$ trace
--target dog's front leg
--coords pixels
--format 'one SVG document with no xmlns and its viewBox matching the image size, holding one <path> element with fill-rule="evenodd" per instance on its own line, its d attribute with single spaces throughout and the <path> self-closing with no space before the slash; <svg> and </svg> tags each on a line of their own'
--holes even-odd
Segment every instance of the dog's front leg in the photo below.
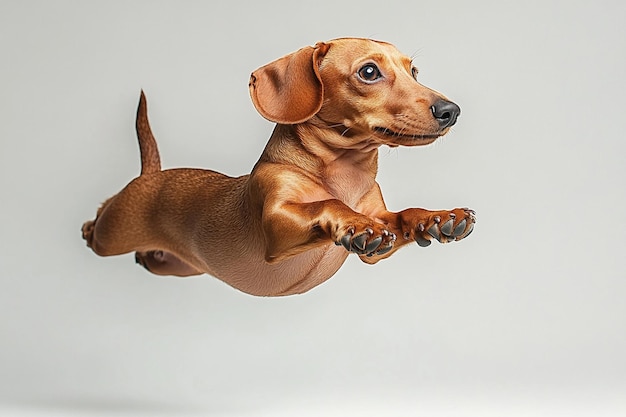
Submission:
<svg viewBox="0 0 626 417">
<path fill-rule="evenodd" d="M 391 212 L 387 210 L 379 187 L 374 187 L 362 201 L 363 213 L 379 221 L 389 230 L 397 236 L 397 240 L 391 250 L 377 256 L 361 257 L 364 262 L 372 264 L 390 256 L 401 247 L 412 242 L 417 242 L 419 246 L 424 247 L 429 246 L 434 239 L 442 243 L 446 243 L 460 240 L 468 236 L 472 231 L 476 220 L 474 211 L 466 208 L 458 208 L 451 210 L 432 211 L 420 208 L 410 208 L 397 212 Z"/>
<path fill-rule="evenodd" d="M 327 200 L 301 203 L 287 202 L 266 206 L 263 215 L 263 228 L 266 240 L 266 261 L 270 263 L 277 262 L 311 249 L 334 242 L 337 246 L 343 246 L 347 251 L 352 252 L 365 256 L 381 255 L 390 251 L 396 239 L 396 235 L 382 224 L 362 214 L 355 212 L 336 198 Z"/>
<path fill-rule="evenodd" d="M 467 208 L 457 208 L 450 210 L 435 211 L 418 208 L 409 208 L 397 213 L 390 213 L 390 221 L 394 221 L 396 226 L 401 232 L 402 239 L 410 241 L 415 240 L 420 246 L 424 247 L 430 245 L 433 238 L 441 243 L 447 243 L 460 240 L 468 236 L 472 231 L 476 220 L 474 211 Z"/>
<path fill-rule="evenodd" d="M 384 223 L 387 228 L 398 237 L 392 250 L 378 256 L 360 256 L 365 263 L 373 264 L 392 255 L 397 250 L 404 245 L 415 242 L 422 247 L 430 246 L 433 239 L 443 243 L 447 243 L 464 239 L 472 232 L 475 221 L 475 214 L 473 210 L 465 208 L 459 208 L 447 211 L 434 211 L 418 208 L 411 208 L 398 212 L 378 212 L 376 218 Z"/>
</svg>

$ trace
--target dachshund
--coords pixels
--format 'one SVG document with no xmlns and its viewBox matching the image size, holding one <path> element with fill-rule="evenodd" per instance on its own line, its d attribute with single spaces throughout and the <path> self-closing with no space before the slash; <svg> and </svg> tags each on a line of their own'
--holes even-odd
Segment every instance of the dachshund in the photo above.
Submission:
<svg viewBox="0 0 626 417">
<path fill-rule="evenodd" d="M 142 90 L 137 114 L 136 125 L 141 157 L 141 174 L 99 208 L 95 219 L 84 224 L 81 232 L 89 247 L 101 257 L 135 252 L 136 261 L 154 274 L 181 276 L 209 274 L 246 293 L 258 296 L 279 296 L 303 293 L 324 282 L 336 273 L 349 255 L 354 252 L 364 263 L 375 264 L 413 241 L 423 248 L 434 240 L 445 243 L 462 240 L 472 232 L 476 220 L 474 211 L 466 208 L 438 211 L 410 208 L 397 212 L 388 212 L 377 179 L 379 146 L 421 146 L 429 144 L 448 132 L 459 116 L 460 108 L 441 94 L 420 84 L 412 60 L 388 43 L 360 38 L 340 38 L 300 49 L 258 69 L 251 74 L 249 89 L 254 106 L 261 115 L 276 124 L 264 151 L 249 175 L 233 177 L 209 170 L 183 168 L 162 170 L 157 145 L 148 122 L 146 100 Z"/>
</svg>

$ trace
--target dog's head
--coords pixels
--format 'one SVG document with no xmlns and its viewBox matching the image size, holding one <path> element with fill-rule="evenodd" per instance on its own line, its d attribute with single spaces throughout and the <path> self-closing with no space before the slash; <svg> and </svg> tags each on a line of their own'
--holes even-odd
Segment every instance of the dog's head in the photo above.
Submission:
<svg viewBox="0 0 626 417">
<path fill-rule="evenodd" d="M 417 71 L 410 58 L 402 54 L 391 44 L 366 39 L 342 38 L 301 49 L 260 68 L 252 73 L 249 86 L 253 103 L 260 114 L 269 120 L 281 124 L 297 124 L 307 122 L 339 132 L 343 138 L 345 147 L 350 148 L 356 143 L 369 142 L 376 145 L 405 146 L 426 145 L 445 134 L 456 121 L 460 113 L 459 107 L 440 94 L 420 84 L 417 80 Z M 333 145 L 344 147 L 335 140 Z"/>
</svg>

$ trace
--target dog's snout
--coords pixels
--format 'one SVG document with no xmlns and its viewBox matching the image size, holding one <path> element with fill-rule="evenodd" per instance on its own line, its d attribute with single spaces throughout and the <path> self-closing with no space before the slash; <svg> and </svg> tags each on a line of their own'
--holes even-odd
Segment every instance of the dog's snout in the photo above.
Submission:
<svg viewBox="0 0 626 417">
<path fill-rule="evenodd" d="M 431 110 L 433 115 L 439 124 L 442 129 L 447 128 L 455 124 L 460 113 L 460 107 L 454 103 L 446 100 L 440 99 L 431 106 Z"/>
</svg>

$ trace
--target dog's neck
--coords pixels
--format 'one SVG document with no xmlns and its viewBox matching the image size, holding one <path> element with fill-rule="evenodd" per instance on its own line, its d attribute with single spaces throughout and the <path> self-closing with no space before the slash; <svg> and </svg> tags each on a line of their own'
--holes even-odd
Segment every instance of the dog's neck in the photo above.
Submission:
<svg viewBox="0 0 626 417">
<path fill-rule="evenodd" d="M 356 142 L 351 138 L 342 138 L 340 133 L 332 129 L 318 127 L 308 123 L 294 125 L 277 125 L 259 161 L 280 164 L 300 169 L 313 177 L 331 194 L 354 209 L 362 196 L 374 186 L 378 165 L 378 145 L 356 146 L 352 148 L 338 148 L 335 144 L 343 142 L 348 145 Z"/>
<path fill-rule="evenodd" d="M 348 165 L 358 169 L 363 169 L 363 176 L 376 176 L 378 160 L 378 149 L 380 145 L 367 138 L 360 140 L 342 135 L 341 130 L 335 128 L 321 127 L 309 122 L 295 125 L 287 125 L 277 124 L 260 160 L 270 162 L 298 166 L 308 172 L 323 172 L 326 168 L 337 164 Z"/>
</svg>

